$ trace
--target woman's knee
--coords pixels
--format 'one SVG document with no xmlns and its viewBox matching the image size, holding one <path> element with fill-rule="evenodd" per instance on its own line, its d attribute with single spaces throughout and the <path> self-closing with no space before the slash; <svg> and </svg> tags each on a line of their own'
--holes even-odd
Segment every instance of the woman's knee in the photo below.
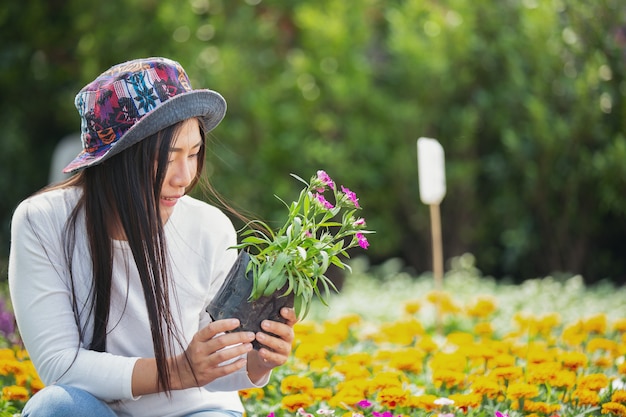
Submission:
<svg viewBox="0 0 626 417">
<path fill-rule="evenodd" d="M 52 385 L 45 388 L 36 394 L 29 400 L 24 408 L 22 415 L 24 417 L 46 417 L 69 416 L 113 417 L 117 415 L 104 403 L 86 391 L 74 387 L 62 385 Z"/>
</svg>

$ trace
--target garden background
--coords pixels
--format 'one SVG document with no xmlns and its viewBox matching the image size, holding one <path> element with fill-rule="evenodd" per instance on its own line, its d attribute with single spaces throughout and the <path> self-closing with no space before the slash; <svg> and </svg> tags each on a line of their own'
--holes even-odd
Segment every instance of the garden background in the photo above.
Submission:
<svg viewBox="0 0 626 417">
<path fill-rule="evenodd" d="M 438 0 L 132 0 L 86 3 L 78 0 L 12 0 L 0 7 L 0 124 L 3 128 L 0 143 L 0 252 L 2 281 L 6 278 L 11 213 L 18 202 L 49 182 L 51 154 L 62 138 L 76 133 L 80 125 L 72 100 L 79 89 L 110 65 L 135 57 L 160 55 L 179 60 L 187 70 L 194 86 L 212 88 L 222 93 L 228 102 L 228 115 L 213 135 L 207 158 L 212 183 L 234 205 L 270 221 L 281 218 L 283 207 L 273 194 L 287 199 L 299 189 L 289 172 L 307 178 L 320 168 L 358 192 L 371 234 L 367 260 L 373 279 L 388 286 L 386 268 L 416 278 L 432 270 L 428 208 L 419 202 L 415 140 L 422 135 L 439 139 L 446 152 L 447 195 L 442 204 L 443 240 L 447 271 L 453 270 L 452 260 L 470 252 L 479 271 L 469 275 L 483 281 L 524 285 L 534 278 L 550 276 L 558 282 L 611 283 L 617 287 L 625 283 L 626 211 L 626 11 L 621 0 Z M 611 318 L 625 317 L 620 305 L 605 305 Z M 564 284 L 556 292 L 572 288 Z"/>
</svg>

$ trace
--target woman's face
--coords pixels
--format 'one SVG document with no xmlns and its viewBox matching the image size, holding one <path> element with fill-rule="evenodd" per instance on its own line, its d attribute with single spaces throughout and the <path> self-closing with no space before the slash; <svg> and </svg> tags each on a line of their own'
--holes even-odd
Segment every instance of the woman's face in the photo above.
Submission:
<svg viewBox="0 0 626 417">
<path fill-rule="evenodd" d="M 187 188 L 193 181 L 196 176 L 198 168 L 198 159 L 200 150 L 203 143 L 197 119 L 193 118 L 184 122 L 179 130 L 172 143 L 169 154 L 169 158 L 164 180 L 161 191 L 159 205 L 162 222 L 165 224 L 172 213 L 175 206 L 180 198 L 185 195 Z"/>
</svg>

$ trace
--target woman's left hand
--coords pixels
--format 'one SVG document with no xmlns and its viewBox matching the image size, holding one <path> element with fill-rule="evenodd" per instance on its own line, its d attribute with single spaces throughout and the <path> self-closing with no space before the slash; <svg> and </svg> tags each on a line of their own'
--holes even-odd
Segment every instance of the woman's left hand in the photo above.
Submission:
<svg viewBox="0 0 626 417">
<path fill-rule="evenodd" d="M 281 313 L 282 317 L 286 319 L 288 323 L 282 323 L 268 320 L 264 320 L 261 325 L 264 332 L 256 332 L 256 340 L 264 346 L 257 351 L 255 350 L 248 353 L 248 362 L 247 366 L 248 374 L 252 382 L 258 381 L 272 369 L 285 363 L 291 353 L 294 336 L 294 332 L 293 328 L 297 321 L 295 311 L 291 308 L 282 308 Z M 265 332 L 273 333 L 276 336 L 273 336 Z"/>
</svg>

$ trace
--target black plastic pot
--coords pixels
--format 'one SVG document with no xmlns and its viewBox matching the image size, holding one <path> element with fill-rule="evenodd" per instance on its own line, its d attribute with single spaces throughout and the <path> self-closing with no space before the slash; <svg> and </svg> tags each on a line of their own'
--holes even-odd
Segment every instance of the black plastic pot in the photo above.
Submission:
<svg viewBox="0 0 626 417">
<path fill-rule="evenodd" d="M 257 332 L 261 331 L 261 322 L 266 319 L 283 323 L 287 322 L 280 314 L 280 310 L 284 307 L 294 307 L 294 293 L 284 296 L 285 289 L 280 289 L 270 296 L 263 296 L 255 300 L 249 300 L 253 286 L 252 270 L 246 276 L 246 269 L 250 259 L 249 254 L 241 250 L 237 259 L 217 293 L 206 309 L 213 320 L 217 320 L 229 318 L 236 318 L 240 320 L 240 327 L 232 331 L 248 331 Z M 257 351 L 262 345 L 255 340 L 252 344 Z"/>
</svg>

